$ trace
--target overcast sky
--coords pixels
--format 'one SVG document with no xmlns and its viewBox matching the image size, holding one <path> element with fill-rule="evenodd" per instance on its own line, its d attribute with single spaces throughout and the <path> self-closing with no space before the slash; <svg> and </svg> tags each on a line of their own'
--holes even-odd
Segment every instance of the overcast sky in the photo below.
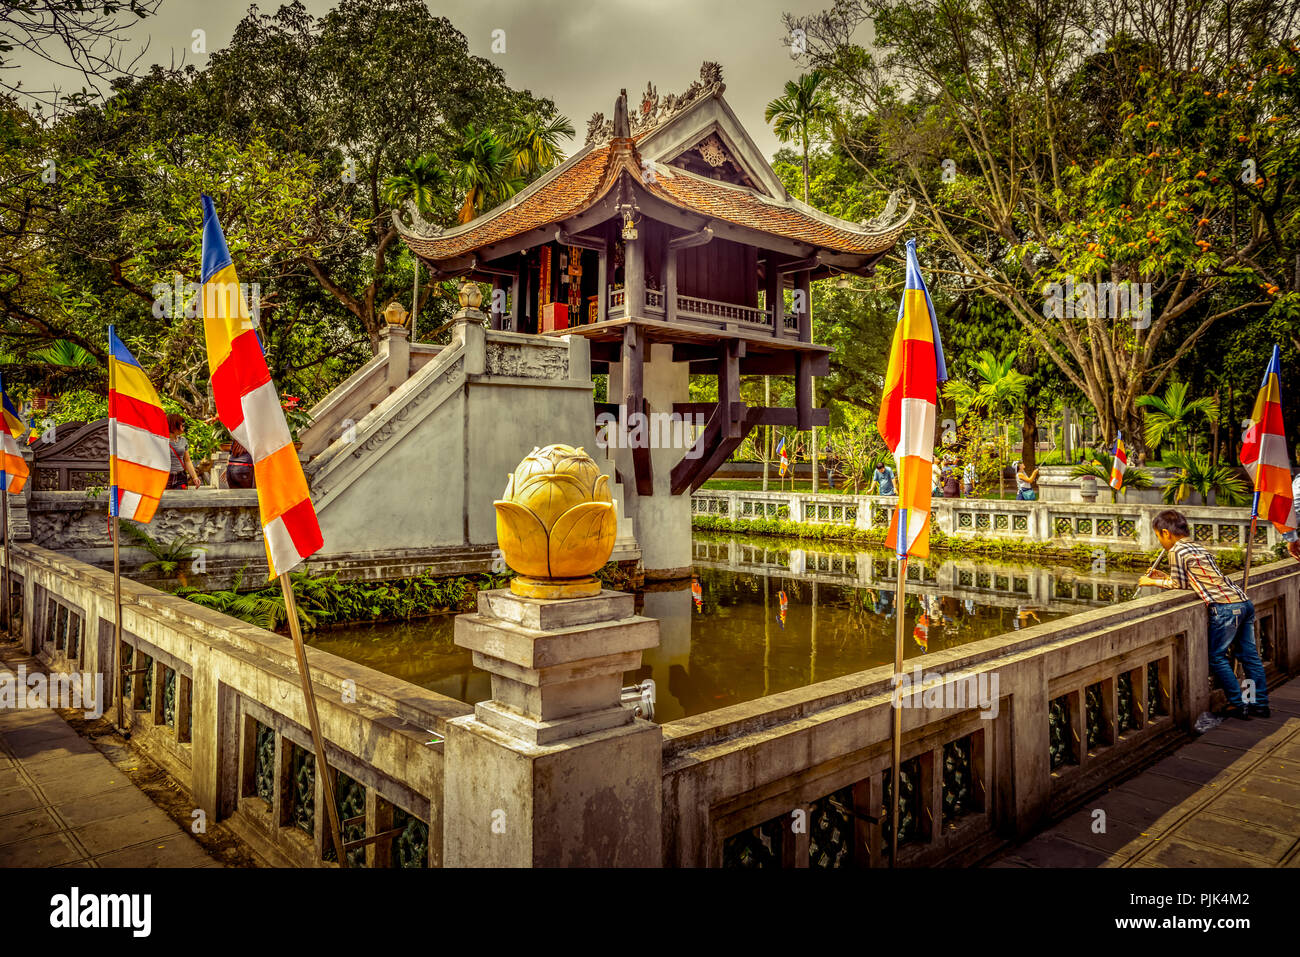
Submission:
<svg viewBox="0 0 1300 957">
<path fill-rule="evenodd" d="M 832 0 L 451 0 L 428 4 L 435 14 L 447 17 L 468 39 L 471 52 L 497 61 L 512 86 L 550 97 L 576 128 L 580 145 L 589 116 L 598 110 L 609 117 L 619 89 L 626 87 L 633 102 L 650 80 L 662 95 L 681 92 L 696 78 L 702 61 L 715 60 L 723 66 L 725 97 L 763 152 L 769 157 L 781 146 L 762 119 L 765 104 L 781 94 L 784 83 L 800 74 L 799 63 L 790 56 L 781 13 L 813 13 L 830 6 Z M 128 52 L 137 52 L 147 42 L 146 62 L 207 64 L 207 55 L 191 52 L 193 30 L 203 28 L 208 52 L 225 46 L 249 4 L 232 0 L 162 0 L 158 15 L 141 21 L 129 31 Z M 23 71 L 25 88 L 48 88 L 53 81 L 68 91 L 80 88 L 80 77 L 64 75 L 42 64 Z M 317 17 L 336 5 L 328 0 L 304 0 L 308 9 Z M 492 53 L 493 30 L 505 30 L 506 52 Z M 261 3 L 261 12 L 273 12 L 280 3 Z"/>
</svg>

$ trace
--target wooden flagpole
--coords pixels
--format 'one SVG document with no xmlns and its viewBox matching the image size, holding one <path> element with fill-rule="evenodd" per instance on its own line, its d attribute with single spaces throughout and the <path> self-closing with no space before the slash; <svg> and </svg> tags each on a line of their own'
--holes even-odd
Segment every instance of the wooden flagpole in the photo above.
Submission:
<svg viewBox="0 0 1300 957">
<path fill-rule="evenodd" d="M 285 600 L 286 612 L 295 650 L 316 758 L 316 765 L 324 793 L 327 813 L 340 868 L 348 868 L 347 851 L 343 839 L 329 766 L 327 761 L 302 634 L 291 582 L 288 573 L 281 573 L 279 579 Z"/>
<path fill-rule="evenodd" d="M 1241 588 L 1244 594 L 1247 588 L 1251 567 L 1252 556 L 1257 520 L 1256 509 L 1252 508 L 1251 522 L 1249 528 L 1245 559 L 1245 564 Z"/>
<path fill-rule="evenodd" d="M 896 867 L 898 839 L 901 749 L 901 695 L 895 694 L 893 710 L 891 771 L 891 815 L 890 868 Z M 896 610 L 896 624 L 894 670 L 894 687 L 898 688 L 903 670 L 906 571 L 908 557 L 905 553 L 899 559 Z"/>
<path fill-rule="evenodd" d="M 12 627 L 11 618 L 12 614 L 10 536 L 8 501 L 9 496 L 8 487 L 8 476 L 4 471 L 0 471 L 0 523 L 3 527 L 4 541 L 3 598 L 3 627 L 7 633 Z"/>
<path fill-rule="evenodd" d="M 115 627 L 114 638 L 115 686 L 117 725 L 124 733 L 123 681 L 125 668 L 122 657 L 123 648 L 122 631 L 122 615 L 119 538 L 120 534 L 119 517 L 114 514 L 111 519 L 111 532 L 113 551 L 113 569 L 114 621 Z M 110 511 L 114 510 L 110 501 Z"/>
</svg>

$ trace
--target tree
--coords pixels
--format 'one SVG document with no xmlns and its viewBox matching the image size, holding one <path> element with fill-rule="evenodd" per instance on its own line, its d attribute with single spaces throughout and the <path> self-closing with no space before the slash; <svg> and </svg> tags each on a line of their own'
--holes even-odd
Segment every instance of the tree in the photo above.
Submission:
<svg viewBox="0 0 1300 957">
<path fill-rule="evenodd" d="M 507 147 L 512 156 L 511 174 L 527 180 L 551 169 L 562 161 L 563 155 L 559 148 L 560 139 L 573 138 L 576 132 L 566 116 L 558 115 L 547 117 L 534 113 L 530 113 L 512 122 L 506 137 Z"/>
<path fill-rule="evenodd" d="M 975 384 L 957 378 L 950 380 L 943 389 L 944 396 L 955 402 L 958 414 L 963 419 L 975 414 L 987 415 L 995 419 L 1019 407 L 1024 403 L 1030 382 L 1030 377 L 1013 368 L 1014 356 L 999 358 L 991 352 L 982 350 L 977 359 L 968 360 L 968 364 L 975 377 Z M 1009 450 L 1004 438 L 1002 452 L 1003 462 L 1009 457 Z M 1003 470 L 999 468 L 999 496 L 1003 494 Z"/>
<path fill-rule="evenodd" d="M 0 11 L 0 93 L 29 96 L 39 103 L 55 106 L 58 91 L 24 88 L 21 80 L 8 82 L 10 71 L 22 69 L 24 65 L 13 61 L 12 53 L 19 48 L 36 60 L 76 70 L 91 89 L 98 90 L 99 82 L 129 73 L 143 56 L 144 50 L 130 60 L 123 60 L 119 46 L 123 32 L 133 22 L 156 14 L 161 0 L 9 0 Z"/>
<path fill-rule="evenodd" d="M 765 122 L 771 123 L 780 142 L 798 141 L 801 147 L 803 170 L 803 202 L 809 203 L 809 157 L 810 139 L 814 133 L 826 126 L 834 116 L 834 102 L 822 87 L 825 77 L 821 72 L 816 70 L 786 82 L 783 95 L 769 102 L 764 113 Z"/>
<path fill-rule="evenodd" d="M 832 9 L 809 17 L 787 17 L 787 26 L 805 30 L 808 64 L 825 72 L 840 102 L 839 138 L 873 185 L 904 178 L 918 191 L 919 220 L 944 251 L 943 272 L 958 289 L 992 296 L 1006 307 L 1037 345 L 1096 409 L 1104 431 L 1136 431 L 1135 397 L 1160 386 L 1203 333 L 1228 315 L 1300 308 L 1300 298 L 1288 302 L 1300 240 L 1295 227 L 1300 150 L 1296 47 L 1274 40 L 1292 34 L 1300 10 L 1281 0 L 1264 0 L 1247 8 L 1222 0 L 1090 4 L 1079 0 L 983 0 L 961 5 L 931 0 L 841 0 Z M 1135 282 L 1143 293 L 1137 311 L 1095 294 L 1100 283 Z M 1091 306 L 1051 309 L 1065 280 L 1094 289 Z M 864 49 L 853 37 L 868 20 L 874 23 L 874 49 Z M 1111 38 L 1103 51 L 1092 44 L 1095 29 Z M 1256 181 L 1242 181 L 1243 168 L 1257 171 Z"/>
<path fill-rule="evenodd" d="M 1189 401 L 1187 397 L 1189 389 L 1188 383 L 1174 382 L 1167 387 L 1163 396 L 1150 395 L 1138 397 L 1136 405 L 1147 410 L 1145 417 L 1145 437 L 1148 444 L 1153 449 L 1168 441 L 1173 443 L 1176 452 L 1195 451 L 1199 443 L 1195 441 L 1194 429 L 1197 419 L 1202 418 L 1210 422 L 1216 421 L 1219 410 L 1217 401 L 1209 396 Z"/>
<path fill-rule="evenodd" d="M 492 130 L 471 125 L 466 129 L 463 139 L 453 150 L 455 166 L 454 181 L 463 197 L 458 215 L 459 223 L 469 222 L 486 210 L 510 197 L 521 188 L 524 179 L 515 173 L 516 160 L 503 138 Z"/>
</svg>

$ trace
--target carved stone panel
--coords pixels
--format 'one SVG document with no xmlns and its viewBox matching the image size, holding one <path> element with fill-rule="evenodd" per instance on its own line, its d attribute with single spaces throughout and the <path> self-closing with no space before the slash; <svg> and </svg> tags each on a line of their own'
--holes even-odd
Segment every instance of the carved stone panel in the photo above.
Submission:
<svg viewBox="0 0 1300 957">
<path fill-rule="evenodd" d="M 486 345 L 485 362 L 487 374 L 513 377 L 558 380 L 566 379 L 569 374 L 568 345 L 557 347 L 528 345 L 517 343 L 490 342 Z"/>
</svg>

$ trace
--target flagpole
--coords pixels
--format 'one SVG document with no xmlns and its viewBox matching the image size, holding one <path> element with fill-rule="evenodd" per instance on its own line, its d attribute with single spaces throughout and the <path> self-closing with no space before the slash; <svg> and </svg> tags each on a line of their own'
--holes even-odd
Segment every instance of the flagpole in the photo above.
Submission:
<svg viewBox="0 0 1300 957">
<path fill-rule="evenodd" d="M 0 523 L 3 527 L 4 537 L 3 606 L 3 626 L 7 633 L 12 627 L 11 619 L 12 615 L 10 539 L 8 500 L 9 496 L 7 472 L 0 471 Z"/>
<path fill-rule="evenodd" d="M 898 838 L 901 749 L 901 695 L 895 694 L 893 699 L 892 749 L 891 762 L 891 831 L 890 868 L 896 867 Z M 908 555 L 899 556 L 898 575 L 894 669 L 894 688 L 898 688 L 903 670 L 903 652 L 904 648 L 906 571 Z"/>
<path fill-rule="evenodd" d="M 1254 540 L 1256 530 L 1259 492 L 1256 492 L 1252 506 L 1252 512 L 1248 535 L 1245 558 L 1245 566 L 1241 588 L 1245 594 L 1250 573 Z"/>
<path fill-rule="evenodd" d="M 288 573 L 282 573 L 279 578 L 285 602 L 287 616 L 297 659 L 305 703 L 310 726 L 318 771 L 324 793 L 329 822 L 340 868 L 348 868 L 347 853 L 344 843 L 321 731 L 297 610 L 290 579 Z"/>
<path fill-rule="evenodd" d="M 124 732 L 123 686 L 124 666 L 122 658 L 123 646 L 122 610 L 120 577 L 119 524 L 119 517 L 113 513 L 111 529 L 113 552 L 113 581 L 115 637 L 115 693 L 117 704 L 117 726 Z M 116 489 L 112 489 L 110 494 L 116 495 Z M 115 513 L 117 509 L 110 508 Z"/>
</svg>

